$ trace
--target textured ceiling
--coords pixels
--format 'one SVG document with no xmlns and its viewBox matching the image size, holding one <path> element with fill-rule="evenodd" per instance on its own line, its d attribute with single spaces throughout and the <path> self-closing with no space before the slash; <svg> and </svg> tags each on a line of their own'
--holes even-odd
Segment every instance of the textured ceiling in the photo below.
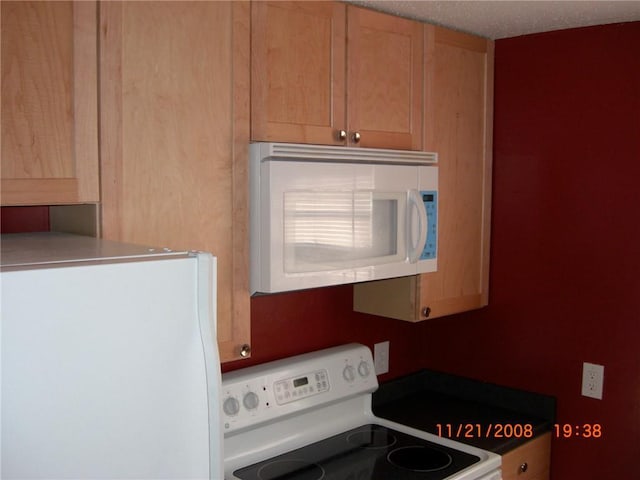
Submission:
<svg viewBox="0 0 640 480">
<path fill-rule="evenodd" d="M 636 21 L 640 21 L 640 0 L 610 1 L 595 0 L 581 1 L 560 1 L 556 0 L 528 1 L 493 1 L 477 0 L 473 1 L 441 0 L 354 0 L 350 2 L 383 11 L 440 25 L 493 39 L 498 39 L 548 31 L 602 24 Z"/>
</svg>

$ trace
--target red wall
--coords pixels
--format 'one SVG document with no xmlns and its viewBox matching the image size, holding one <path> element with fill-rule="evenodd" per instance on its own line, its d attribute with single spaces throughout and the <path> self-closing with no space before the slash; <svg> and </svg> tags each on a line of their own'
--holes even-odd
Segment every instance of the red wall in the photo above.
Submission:
<svg viewBox="0 0 640 480">
<path fill-rule="evenodd" d="M 599 423 L 604 431 L 601 439 L 554 439 L 551 478 L 560 480 L 622 478 L 639 478 L 632 466 L 640 454 L 640 179 L 640 23 L 570 30 L 496 41 L 493 215 L 490 307 L 434 323 L 423 338 L 425 364 L 448 371 L 557 396 L 558 422 L 574 425 Z M 580 396 L 582 361 L 605 365 L 604 395 L 601 401 Z"/>
<path fill-rule="evenodd" d="M 348 285 L 296 292 L 254 297 L 251 304 L 252 342 L 253 353 L 251 359 L 230 363 L 222 367 L 226 371 L 314 350 L 351 342 L 361 342 L 372 348 L 374 343 L 390 340 L 390 373 L 379 377 L 381 381 L 418 370 L 421 364 L 420 337 L 415 334 L 427 326 L 352 312 L 353 287 Z"/>
<path fill-rule="evenodd" d="M 16 233 L 46 231 L 49 231 L 49 209 L 45 206 L 29 206 L 27 207 L 2 207 L 0 210 L 0 233 Z"/>
</svg>

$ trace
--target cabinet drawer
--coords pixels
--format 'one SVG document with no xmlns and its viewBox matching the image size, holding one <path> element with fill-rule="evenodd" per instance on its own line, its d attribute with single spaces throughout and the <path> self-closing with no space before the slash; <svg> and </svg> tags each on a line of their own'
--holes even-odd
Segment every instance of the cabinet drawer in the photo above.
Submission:
<svg viewBox="0 0 640 480">
<path fill-rule="evenodd" d="M 549 476 L 551 434 L 547 433 L 532 440 L 502 456 L 502 470 L 503 480 L 548 480 Z"/>
</svg>

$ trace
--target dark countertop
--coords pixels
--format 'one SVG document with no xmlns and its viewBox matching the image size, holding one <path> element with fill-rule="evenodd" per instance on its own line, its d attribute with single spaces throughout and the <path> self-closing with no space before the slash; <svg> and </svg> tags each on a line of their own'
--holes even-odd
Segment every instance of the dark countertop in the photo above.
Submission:
<svg viewBox="0 0 640 480">
<path fill-rule="evenodd" d="M 555 421 L 556 402 L 554 397 L 500 386 L 431 370 L 422 370 L 413 374 L 382 384 L 373 395 L 373 412 L 377 416 L 500 454 L 504 454 L 534 437 L 551 430 Z"/>
</svg>

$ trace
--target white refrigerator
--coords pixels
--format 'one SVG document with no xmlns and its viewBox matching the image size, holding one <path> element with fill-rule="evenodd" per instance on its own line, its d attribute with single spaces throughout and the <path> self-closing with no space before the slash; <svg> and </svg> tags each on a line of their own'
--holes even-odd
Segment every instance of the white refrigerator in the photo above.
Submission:
<svg viewBox="0 0 640 480">
<path fill-rule="evenodd" d="M 121 244 L 88 237 L 59 234 L 18 234 L 1 236 L 1 378 L 1 447 L 0 479 L 222 479 L 222 430 L 220 424 L 220 366 L 215 338 L 216 308 L 216 258 L 207 253 L 177 252 Z"/>
</svg>

